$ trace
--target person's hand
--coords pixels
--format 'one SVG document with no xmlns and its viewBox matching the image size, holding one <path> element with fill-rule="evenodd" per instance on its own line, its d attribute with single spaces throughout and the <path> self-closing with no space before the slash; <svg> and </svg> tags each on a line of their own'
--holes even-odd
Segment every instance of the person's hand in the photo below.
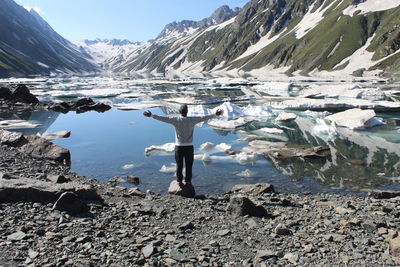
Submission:
<svg viewBox="0 0 400 267">
<path fill-rule="evenodd" d="M 152 113 L 148 110 L 144 112 L 143 115 L 147 117 L 151 117 Z"/>
<path fill-rule="evenodd" d="M 218 116 L 222 115 L 223 114 L 223 110 L 222 109 L 218 109 L 215 114 Z"/>
</svg>

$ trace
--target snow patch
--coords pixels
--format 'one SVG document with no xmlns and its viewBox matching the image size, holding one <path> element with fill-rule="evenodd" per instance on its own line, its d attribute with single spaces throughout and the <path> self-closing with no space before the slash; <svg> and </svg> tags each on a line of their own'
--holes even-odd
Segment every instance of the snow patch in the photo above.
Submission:
<svg viewBox="0 0 400 267">
<path fill-rule="evenodd" d="M 394 8 L 400 6 L 400 0 L 366 0 L 366 1 L 357 5 L 351 5 L 344 10 L 343 11 L 343 15 L 353 16 L 355 12 L 359 12 L 358 15 L 367 14 L 365 13 L 373 12 L 382 11 Z"/>
</svg>

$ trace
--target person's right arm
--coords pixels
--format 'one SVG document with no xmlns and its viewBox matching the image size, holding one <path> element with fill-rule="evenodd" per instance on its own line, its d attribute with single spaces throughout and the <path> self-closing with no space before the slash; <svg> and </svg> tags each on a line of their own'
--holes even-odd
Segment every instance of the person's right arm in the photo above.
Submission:
<svg viewBox="0 0 400 267">
<path fill-rule="evenodd" d="M 157 120 L 164 122 L 173 124 L 173 122 L 176 121 L 172 118 L 163 116 L 160 116 L 153 114 L 149 111 L 146 111 L 142 114 L 147 117 L 151 117 Z"/>
</svg>

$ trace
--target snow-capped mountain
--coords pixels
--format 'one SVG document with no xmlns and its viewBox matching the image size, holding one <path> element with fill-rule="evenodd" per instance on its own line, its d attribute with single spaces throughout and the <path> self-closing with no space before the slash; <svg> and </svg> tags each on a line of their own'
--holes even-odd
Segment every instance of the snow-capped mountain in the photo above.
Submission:
<svg viewBox="0 0 400 267">
<path fill-rule="evenodd" d="M 51 73 L 93 72 L 97 72 L 97 67 L 93 64 L 80 52 L 76 46 L 56 33 L 47 22 L 44 21 L 34 10 L 28 11 L 23 7 L 18 5 L 12 0 L 0 0 L 0 76 L 6 77 L 13 76 L 23 76 L 33 74 L 38 74 L 47 75 Z"/>
<path fill-rule="evenodd" d="M 80 51 L 85 54 L 90 56 L 96 64 L 99 64 L 100 66 L 104 66 L 105 62 L 111 58 L 120 57 L 123 59 L 129 54 L 141 47 L 146 44 L 144 43 L 136 42 L 132 42 L 128 40 L 112 39 L 111 40 L 105 39 L 97 39 L 95 40 L 86 40 L 79 42 L 74 43 L 79 47 Z"/>
<path fill-rule="evenodd" d="M 378 71 L 393 72 L 400 71 L 400 0 L 250 0 L 235 17 L 221 19 L 213 24 L 199 27 L 199 23 L 187 21 L 169 24 L 152 44 L 129 56 L 128 60 L 113 65 L 115 71 L 120 72 L 146 71 L 151 72 L 181 72 L 185 73 L 196 72 L 243 72 L 266 73 L 272 70 L 288 73 L 312 74 L 317 72 L 342 73 L 361 75 L 366 71 Z"/>
</svg>

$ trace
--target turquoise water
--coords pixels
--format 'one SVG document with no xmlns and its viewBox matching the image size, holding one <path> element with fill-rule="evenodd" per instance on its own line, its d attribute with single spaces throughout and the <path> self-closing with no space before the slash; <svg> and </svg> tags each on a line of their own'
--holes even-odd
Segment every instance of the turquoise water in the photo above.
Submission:
<svg viewBox="0 0 400 267">
<path fill-rule="evenodd" d="M 399 156 L 396 152 L 400 142 L 398 135 L 399 114 L 382 114 L 389 125 L 366 132 L 352 132 L 348 136 L 331 140 L 318 136 L 312 136 L 309 130 L 300 121 L 286 124 L 283 128 L 289 143 L 330 146 L 335 155 L 330 159 L 305 160 L 303 159 L 268 161 L 261 155 L 256 163 L 240 164 L 233 160 L 218 160 L 206 165 L 201 161 L 195 159 L 193 182 L 199 194 L 227 192 L 234 184 L 264 182 L 273 184 L 279 192 L 332 192 L 358 194 L 367 189 L 381 188 L 399 190 Z M 163 165 L 170 166 L 174 161 L 174 155 L 158 152 L 148 157 L 144 155 L 145 148 L 154 145 L 161 145 L 174 141 L 174 131 L 172 126 L 143 116 L 143 111 L 121 111 L 114 109 L 104 113 L 90 112 L 79 114 L 73 112 L 61 114 L 50 111 L 36 111 L 29 116 L 29 120 L 43 124 L 41 128 L 23 131 L 30 134 L 68 130 L 72 132 L 71 137 L 53 141 L 59 145 L 71 150 L 72 160 L 71 170 L 79 174 L 105 181 L 116 176 L 134 175 L 139 177 L 141 182 L 139 186 L 143 191 L 149 189 L 156 192 L 165 193 L 170 182 L 175 179 L 174 173 L 163 173 L 159 171 Z M 218 131 L 206 125 L 196 127 L 194 137 L 195 154 L 200 153 L 199 146 L 205 142 L 218 144 L 223 142 L 232 145 L 233 149 L 238 150 L 248 144 L 237 140 L 241 137 L 234 131 Z M 254 122 L 242 129 L 249 131 L 266 126 L 277 126 L 272 122 Z M 254 174 L 250 177 L 241 177 L 237 174 L 249 169 Z M 150 110 L 156 114 L 164 115 L 162 109 L 156 108 Z M 367 143 L 379 139 L 371 149 Z M 222 151 L 212 155 L 227 156 Z M 124 169 L 123 165 L 134 165 L 129 169 Z M 314 119 L 302 118 L 306 123 Z M 271 141 L 278 141 L 272 137 Z"/>
</svg>

